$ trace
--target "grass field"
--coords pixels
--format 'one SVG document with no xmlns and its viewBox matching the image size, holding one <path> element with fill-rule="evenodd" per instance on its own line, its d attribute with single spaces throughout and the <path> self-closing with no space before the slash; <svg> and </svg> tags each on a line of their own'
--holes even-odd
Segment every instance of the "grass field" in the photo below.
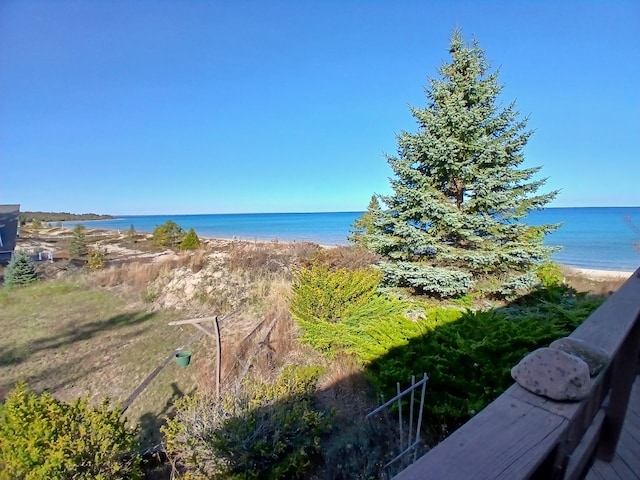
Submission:
<svg viewBox="0 0 640 480">
<path fill-rule="evenodd" d="M 122 403 L 147 376 L 171 354 L 173 350 L 195 335 L 194 328 L 167 326 L 169 321 L 185 318 L 179 311 L 149 311 L 139 302 L 135 308 L 114 290 L 92 288 L 80 279 L 41 282 L 26 287 L 0 291 L 0 327 L 3 333 L 0 337 L 0 402 L 19 380 L 24 379 L 33 390 L 40 392 L 46 390 L 63 400 L 71 400 L 81 395 L 87 395 L 96 403 L 106 396 Z M 157 440 L 158 420 L 169 408 L 175 398 L 194 389 L 197 381 L 198 357 L 204 356 L 205 340 L 200 340 L 190 347 L 194 350 L 194 366 L 182 370 L 173 362 L 169 363 L 149 386 L 131 405 L 126 414 L 130 422 L 141 424 L 144 444 Z"/>
</svg>

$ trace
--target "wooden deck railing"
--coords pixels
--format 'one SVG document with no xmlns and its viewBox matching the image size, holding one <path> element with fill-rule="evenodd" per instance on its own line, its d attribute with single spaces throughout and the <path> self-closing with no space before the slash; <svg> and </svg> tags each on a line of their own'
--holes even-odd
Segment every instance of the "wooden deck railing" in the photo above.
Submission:
<svg viewBox="0 0 640 480">
<path fill-rule="evenodd" d="M 581 479 L 595 456 L 609 461 L 615 452 L 628 404 L 629 396 L 636 373 L 640 348 L 640 267 L 616 292 L 581 325 L 570 335 L 604 349 L 609 355 L 609 362 L 594 380 L 589 396 L 578 402 L 557 402 L 534 394 L 515 384 L 458 430 L 394 478 L 400 480 L 436 479 L 442 480 L 499 479 L 511 480 L 526 479 Z"/>
</svg>

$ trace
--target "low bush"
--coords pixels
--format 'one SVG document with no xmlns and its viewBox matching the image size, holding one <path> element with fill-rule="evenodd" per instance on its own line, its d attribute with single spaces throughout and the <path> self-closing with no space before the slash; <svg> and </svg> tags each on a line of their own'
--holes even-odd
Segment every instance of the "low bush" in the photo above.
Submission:
<svg viewBox="0 0 640 480">
<path fill-rule="evenodd" d="M 429 374 L 424 416 L 425 423 L 436 440 L 445 436 L 483 408 L 511 384 L 510 369 L 527 353 L 571 332 L 602 303 L 602 299 L 589 298 L 553 281 L 551 286 L 534 291 L 504 307 L 485 311 L 462 311 L 459 305 L 434 307 L 377 293 L 374 277 L 365 277 L 369 281 L 353 282 L 362 273 L 337 271 L 316 268 L 302 271 L 297 277 L 291 302 L 292 315 L 303 330 L 302 340 L 331 357 L 340 352 L 352 353 L 366 368 L 368 377 L 385 395 L 394 396 L 397 382 L 408 382 L 412 375 Z"/>
<path fill-rule="evenodd" d="M 443 438 L 500 395 L 512 382 L 509 370 L 526 354 L 572 332 L 577 326 L 601 304 L 602 300 L 576 295 L 571 289 L 556 287 L 547 300 L 543 300 L 544 294 L 534 295 L 528 299 L 529 303 L 506 308 L 486 311 L 467 312 L 455 321 L 444 324 L 412 339 L 408 344 L 391 350 L 368 365 L 369 376 L 377 386 L 390 395 L 395 394 L 396 382 L 408 382 L 411 375 L 426 372 L 429 376 L 424 414 L 425 423 L 435 439 Z"/>
<path fill-rule="evenodd" d="M 286 367 L 273 384 L 254 379 L 246 381 L 238 391 L 229 392 L 218 398 L 198 394 L 184 398 L 176 404 L 175 417 L 168 420 L 163 430 L 167 451 L 172 460 L 181 467 L 187 479 L 261 479 L 302 478 L 311 465 L 311 460 L 320 454 L 320 437 L 330 429 L 331 414 L 313 408 L 312 399 L 320 372 L 319 367 Z"/>
<path fill-rule="evenodd" d="M 104 268 L 106 265 L 106 254 L 105 250 L 97 248 L 99 249 L 93 249 L 89 251 L 89 253 L 87 265 L 89 269 L 94 270 L 98 270 Z"/>
<path fill-rule="evenodd" d="M 89 407 L 87 398 L 79 399 L 70 404 L 60 402 L 48 393 L 38 395 L 28 390 L 25 383 L 20 383 L 0 408 L 0 479 L 48 480 L 83 479 L 113 480 L 142 478 L 136 451 L 136 432 L 127 428 L 120 418 L 119 409 L 111 409 L 107 400 L 96 408 Z"/>
<path fill-rule="evenodd" d="M 180 250 L 194 250 L 200 247 L 200 240 L 197 234 L 193 228 L 190 228 L 186 235 L 184 237 L 179 246 Z"/>
<path fill-rule="evenodd" d="M 177 248 L 181 243 L 185 236 L 184 230 L 179 225 L 169 219 L 168 221 L 154 229 L 152 237 L 154 244 L 160 247 Z"/>
<path fill-rule="evenodd" d="M 536 271 L 536 275 L 542 287 L 546 288 L 549 287 L 560 285 L 564 283 L 564 276 L 562 271 L 560 265 L 554 262 L 545 262 L 538 267 Z"/>
<path fill-rule="evenodd" d="M 340 269 L 331 272 L 328 267 L 316 266 L 299 271 L 294 283 L 290 309 L 293 317 L 303 331 L 302 341 L 332 357 L 341 352 L 353 354 L 362 362 L 366 363 L 386 354 L 392 348 L 407 344 L 410 339 L 423 334 L 439 325 L 456 319 L 463 313 L 458 309 L 437 309 L 378 293 L 378 288 L 382 275 L 379 271 L 371 269 L 351 271 Z"/>
<path fill-rule="evenodd" d="M 376 295 L 378 285 L 383 275 L 378 271 L 373 269 L 367 269 L 352 271 L 341 269 L 332 272 L 329 267 L 316 265 L 309 268 L 302 268 L 297 274 L 293 289 L 292 311 L 297 318 L 313 321 L 317 319 L 332 322 L 336 322 L 349 316 L 371 301 Z"/>
</svg>

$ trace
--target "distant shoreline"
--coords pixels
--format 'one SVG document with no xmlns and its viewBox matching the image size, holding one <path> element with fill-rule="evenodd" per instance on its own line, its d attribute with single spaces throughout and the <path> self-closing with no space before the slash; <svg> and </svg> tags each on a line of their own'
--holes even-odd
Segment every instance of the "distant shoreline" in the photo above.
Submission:
<svg viewBox="0 0 640 480">
<path fill-rule="evenodd" d="M 600 281 L 616 279 L 624 279 L 628 278 L 636 272 L 628 270 L 617 270 L 579 267 L 558 262 L 559 265 L 568 273 L 575 273 L 581 276 L 595 280 Z M 259 243 L 267 244 L 272 243 L 286 244 L 307 243 L 315 244 L 323 248 L 335 248 L 337 245 L 328 245 L 313 241 L 301 240 L 285 240 L 276 238 L 270 239 L 246 238 L 241 236 L 231 237 L 219 237 L 203 235 L 199 235 L 200 239 L 213 242 L 226 242 L 235 241 Z M 124 235 L 127 231 L 120 229 L 115 229 L 95 228 L 87 227 L 87 231 L 97 231 L 107 232 Z M 74 229 L 69 226 L 62 226 L 60 227 L 48 227 L 49 229 L 54 230 L 62 229 L 63 231 L 70 232 Z"/>
</svg>

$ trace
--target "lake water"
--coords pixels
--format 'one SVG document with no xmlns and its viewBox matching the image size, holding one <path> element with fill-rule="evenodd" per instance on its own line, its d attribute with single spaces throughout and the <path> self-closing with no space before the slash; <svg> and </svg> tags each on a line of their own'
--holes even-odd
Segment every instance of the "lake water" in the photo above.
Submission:
<svg viewBox="0 0 640 480">
<path fill-rule="evenodd" d="M 277 213 L 243 214 L 177 215 L 123 216 L 112 220 L 100 220 L 83 222 L 87 227 L 126 231 L 133 225 L 137 232 L 150 232 L 168 220 L 172 220 L 186 230 L 193 228 L 201 237 L 234 238 L 249 240 L 309 241 L 325 245 L 341 245 L 348 244 L 347 238 L 353 223 L 363 212 L 331 212 L 327 213 Z M 560 263 L 577 267 L 607 270 L 634 271 L 640 264 L 640 251 L 634 248 L 634 242 L 640 242 L 640 233 L 631 226 L 640 227 L 640 207 L 588 207 L 584 208 L 551 208 L 532 212 L 527 220 L 532 224 L 563 223 L 560 228 L 546 237 L 545 243 L 564 247 L 558 252 L 553 254 L 553 259 Z M 78 222 L 65 222 L 69 227 Z"/>
</svg>

